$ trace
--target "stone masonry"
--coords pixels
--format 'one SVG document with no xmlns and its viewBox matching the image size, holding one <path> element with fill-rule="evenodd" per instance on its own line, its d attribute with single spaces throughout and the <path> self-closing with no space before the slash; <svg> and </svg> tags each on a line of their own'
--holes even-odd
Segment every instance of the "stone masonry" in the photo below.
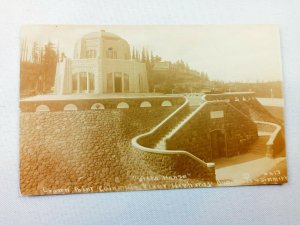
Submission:
<svg viewBox="0 0 300 225">
<path fill-rule="evenodd" d="M 167 141 L 167 149 L 175 149 L 186 150 L 199 158 L 209 163 L 212 159 L 210 132 L 216 130 L 224 130 L 226 141 L 226 156 L 231 156 L 239 154 L 247 150 L 247 146 L 254 142 L 257 137 L 257 129 L 256 124 L 244 115 L 240 113 L 228 103 L 215 101 L 210 103 L 205 106 L 171 137 Z M 223 111 L 224 116 L 219 118 L 211 118 L 210 113 L 215 111 Z"/>
</svg>

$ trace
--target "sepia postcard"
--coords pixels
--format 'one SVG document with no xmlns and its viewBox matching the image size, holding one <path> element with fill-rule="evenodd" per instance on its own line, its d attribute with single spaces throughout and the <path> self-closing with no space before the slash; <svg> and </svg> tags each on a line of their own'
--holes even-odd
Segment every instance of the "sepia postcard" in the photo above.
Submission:
<svg viewBox="0 0 300 225">
<path fill-rule="evenodd" d="M 20 190 L 22 195 L 40 195 L 187 188 L 272 184 L 282 184 L 288 182 L 287 173 L 284 127 L 284 101 L 279 28 L 274 25 L 179 25 L 132 26 L 32 25 L 26 25 L 21 28 L 20 54 Z"/>
</svg>

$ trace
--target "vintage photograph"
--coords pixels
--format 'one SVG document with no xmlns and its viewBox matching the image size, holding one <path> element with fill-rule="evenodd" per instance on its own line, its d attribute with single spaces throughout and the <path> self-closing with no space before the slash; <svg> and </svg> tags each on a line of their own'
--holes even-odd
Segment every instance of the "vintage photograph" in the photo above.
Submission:
<svg viewBox="0 0 300 225">
<path fill-rule="evenodd" d="M 288 182 L 287 173 L 284 126 L 284 100 L 279 28 L 274 25 L 147 25 L 143 26 L 75 25 L 24 25 L 21 30 L 20 48 L 20 191 L 22 195 L 40 195 L 143 190 L 272 184 L 282 184 Z"/>
</svg>

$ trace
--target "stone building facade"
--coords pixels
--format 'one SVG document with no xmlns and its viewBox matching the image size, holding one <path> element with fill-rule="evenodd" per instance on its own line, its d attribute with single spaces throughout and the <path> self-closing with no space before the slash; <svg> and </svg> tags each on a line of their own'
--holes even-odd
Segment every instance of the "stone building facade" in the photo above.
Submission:
<svg viewBox="0 0 300 225">
<path fill-rule="evenodd" d="M 101 32 L 96 32 L 90 33 L 84 36 L 75 44 L 74 59 L 65 58 L 57 64 L 55 83 L 55 94 L 75 94 L 90 93 L 94 94 L 113 93 L 122 93 L 131 92 L 135 93 L 144 92 L 148 92 L 148 84 L 146 68 L 145 64 L 131 60 L 130 47 L 127 41 L 116 35 L 102 30 Z"/>
</svg>

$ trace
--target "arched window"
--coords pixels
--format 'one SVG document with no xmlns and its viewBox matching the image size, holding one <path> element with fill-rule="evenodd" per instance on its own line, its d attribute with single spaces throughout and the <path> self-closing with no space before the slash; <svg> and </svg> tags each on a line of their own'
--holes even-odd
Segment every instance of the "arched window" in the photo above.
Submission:
<svg viewBox="0 0 300 225">
<path fill-rule="evenodd" d="M 36 108 L 36 112 L 49 112 L 50 110 L 48 106 L 44 105 L 40 105 Z"/>
<path fill-rule="evenodd" d="M 114 91 L 115 93 L 119 93 L 123 92 L 123 88 L 122 73 L 120 72 L 115 72 L 114 75 Z"/>
<path fill-rule="evenodd" d="M 124 74 L 124 92 L 127 93 L 129 92 L 129 75 L 128 74 Z"/>
<path fill-rule="evenodd" d="M 88 73 L 89 77 L 88 75 L 89 79 L 89 89 L 90 91 L 94 91 L 95 89 L 94 78 L 94 74 L 92 73 Z"/>
<path fill-rule="evenodd" d="M 141 103 L 140 106 L 141 107 L 151 107 L 152 106 L 150 102 L 146 101 L 145 101 Z"/>
<path fill-rule="evenodd" d="M 117 107 L 118 108 L 129 108 L 129 106 L 126 102 L 122 102 L 118 104 Z"/>
<path fill-rule="evenodd" d="M 166 100 L 162 102 L 161 106 L 166 107 L 172 106 L 172 103 L 170 101 Z"/>
<path fill-rule="evenodd" d="M 76 73 L 72 75 L 72 92 L 77 92 L 77 84 L 78 86 L 77 74 Z"/>
<path fill-rule="evenodd" d="M 80 72 L 80 91 L 83 92 L 87 91 L 87 73 L 85 72 Z"/>
<path fill-rule="evenodd" d="M 64 111 L 77 111 L 77 106 L 73 104 L 68 104 L 64 107 Z"/>
<path fill-rule="evenodd" d="M 100 103 L 94 103 L 91 108 L 93 110 L 98 110 L 105 109 L 104 105 Z"/>
</svg>

